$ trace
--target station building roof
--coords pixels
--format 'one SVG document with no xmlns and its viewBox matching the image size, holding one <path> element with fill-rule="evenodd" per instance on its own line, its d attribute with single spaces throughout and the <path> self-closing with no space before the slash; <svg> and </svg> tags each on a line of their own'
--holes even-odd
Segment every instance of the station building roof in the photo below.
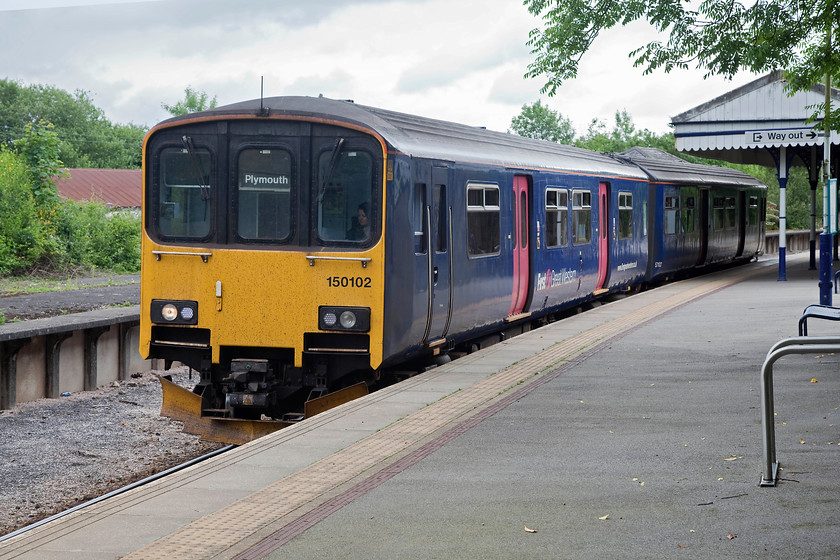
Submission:
<svg viewBox="0 0 840 560">
<path fill-rule="evenodd" d="M 97 201 L 116 208 L 137 208 L 141 207 L 142 189 L 142 171 L 138 169 L 104 169 L 69 168 L 64 169 L 70 176 L 58 177 L 57 186 L 60 196 L 79 202 Z"/>
<path fill-rule="evenodd" d="M 821 120 L 815 123 L 806 122 L 814 109 L 809 108 L 825 102 L 825 86 L 817 83 L 810 90 L 788 95 L 782 71 L 776 71 L 671 118 L 677 150 L 702 157 L 727 161 L 735 163 L 756 164 L 772 167 L 776 165 L 768 148 L 789 147 L 824 146 Z M 840 104 L 840 90 L 831 88 L 832 105 Z M 831 144 L 840 144 L 840 133 L 831 131 Z"/>
</svg>

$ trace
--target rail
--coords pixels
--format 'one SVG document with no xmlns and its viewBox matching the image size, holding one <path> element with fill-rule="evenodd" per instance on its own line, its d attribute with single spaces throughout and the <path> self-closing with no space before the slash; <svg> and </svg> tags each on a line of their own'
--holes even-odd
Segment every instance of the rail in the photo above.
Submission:
<svg viewBox="0 0 840 560">
<path fill-rule="evenodd" d="M 807 328 L 807 322 L 809 318 L 818 319 L 837 321 L 840 321 L 840 308 L 825 305 L 813 304 L 806 307 L 799 321 L 798 333 L 800 337 L 808 335 Z"/>
<path fill-rule="evenodd" d="M 840 351 L 840 337 L 811 337 L 801 336 L 782 340 L 776 343 L 768 352 L 761 370 L 761 403 L 763 446 L 763 457 L 764 467 L 759 486 L 764 487 L 771 487 L 776 486 L 779 464 L 776 458 L 773 387 L 773 365 L 779 359 L 785 356 L 795 354 L 820 354 Z"/>
<path fill-rule="evenodd" d="M 810 230 L 795 230 L 786 232 L 786 249 L 788 253 L 801 252 L 810 250 Z M 779 245 L 779 231 L 769 231 L 765 233 L 764 246 L 763 250 L 765 254 L 774 254 L 778 253 Z"/>
</svg>

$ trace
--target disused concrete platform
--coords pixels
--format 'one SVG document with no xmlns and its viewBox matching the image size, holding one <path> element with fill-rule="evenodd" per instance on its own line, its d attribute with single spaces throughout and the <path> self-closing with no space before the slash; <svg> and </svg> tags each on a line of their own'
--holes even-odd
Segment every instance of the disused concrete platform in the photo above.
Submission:
<svg viewBox="0 0 840 560">
<path fill-rule="evenodd" d="M 818 300 L 817 276 L 804 255 L 788 256 L 788 282 L 778 282 L 774 260 L 670 285 L 615 302 L 486 349 L 247 445 L 167 479 L 70 516 L 0 546 L 1 558 L 366 558 L 835 558 L 839 556 L 840 384 L 837 355 L 790 356 L 776 364 L 775 388 L 777 456 L 784 471 L 776 488 L 758 488 L 762 467 L 759 373 L 768 348 L 779 339 L 795 336 L 802 308 Z M 837 333 L 838 323 L 816 320 L 808 325 L 811 335 Z"/>
</svg>

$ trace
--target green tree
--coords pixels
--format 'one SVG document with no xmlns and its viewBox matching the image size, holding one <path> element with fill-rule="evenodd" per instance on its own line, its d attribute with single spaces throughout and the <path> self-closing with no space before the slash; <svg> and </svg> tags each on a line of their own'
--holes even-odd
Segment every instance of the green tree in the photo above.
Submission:
<svg viewBox="0 0 840 560">
<path fill-rule="evenodd" d="M 61 170 L 63 164 L 59 156 L 61 141 L 52 124 L 41 120 L 36 126 L 31 123 L 26 124 L 24 137 L 14 143 L 21 155 L 28 165 L 28 170 L 33 181 L 32 188 L 35 201 L 43 215 L 51 214 L 58 203 L 58 193 L 56 183 L 57 178 L 67 173 Z"/>
<path fill-rule="evenodd" d="M 185 94 L 184 99 L 172 105 L 161 103 L 162 108 L 174 116 L 179 116 L 214 108 L 216 107 L 216 95 L 211 99 L 206 92 L 193 89 L 190 85 L 185 88 Z"/>
<path fill-rule="evenodd" d="M 67 167 L 124 168 L 140 168 L 142 141 L 147 129 L 139 125 L 111 123 L 105 116 L 102 110 L 95 106 L 88 92 L 78 90 L 73 94 L 53 87 L 41 85 L 24 86 L 14 81 L 0 78 L 0 144 L 10 146 L 13 140 L 24 137 L 27 124 L 37 125 L 41 120 L 52 124 L 60 140 L 59 157 Z"/>
<path fill-rule="evenodd" d="M 558 112 L 543 105 L 539 100 L 531 104 L 523 105 L 520 115 L 514 117 L 511 122 L 509 132 L 528 138 L 539 139 L 565 144 L 569 144 L 574 140 L 575 132 L 571 121 Z"/>
<path fill-rule="evenodd" d="M 635 65 L 643 67 L 646 74 L 658 69 L 668 72 L 676 68 L 687 68 L 692 65 L 706 71 L 706 75 L 720 75 L 730 78 L 741 69 L 760 73 L 784 68 L 790 92 L 806 90 L 826 76 L 840 77 L 840 33 L 830 31 L 840 20 L 840 3 L 835 0 L 762 0 L 746 3 L 729 0 L 706 0 L 698 4 L 675 0 L 523 0 L 531 14 L 542 18 L 543 27 L 531 31 L 528 43 L 537 59 L 528 67 L 526 77 L 547 77 L 542 91 L 552 95 L 565 80 L 576 76 L 581 57 L 603 30 L 645 19 L 660 32 L 668 33 L 667 41 L 652 40 L 629 53 Z M 828 119 L 831 129 L 840 128 L 840 108 L 835 108 Z M 814 117 L 822 115 L 825 107 L 816 107 Z"/>
<path fill-rule="evenodd" d="M 43 225 L 37 216 L 36 202 L 31 187 L 32 178 L 25 158 L 0 145 L 0 275 L 14 273 L 32 266 L 45 252 L 44 243 L 45 233 Z"/>
<path fill-rule="evenodd" d="M 619 153 L 636 146 L 649 147 L 655 147 L 684 158 L 685 156 L 676 152 L 673 134 L 669 133 L 658 135 L 647 129 L 637 130 L 631 115 L 624 109 L 615 112 L 612 129 L 608 129 L 607 125 L 603 120 L 594 118 L 590 121 L 586 133 L 575 141 L 576 146 L 596 151 L 612 153 Z"/>
</svg>

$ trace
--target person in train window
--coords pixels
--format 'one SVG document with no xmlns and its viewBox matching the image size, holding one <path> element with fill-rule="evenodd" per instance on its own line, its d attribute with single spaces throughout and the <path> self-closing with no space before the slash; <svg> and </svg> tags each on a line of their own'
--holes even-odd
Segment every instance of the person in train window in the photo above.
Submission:
<svg viewBox="0 0 840 560">
<path fill-rule="evenodd" d="M 369 210 L 369 204 L 366 202 L 362 202 L 358 207 L 357 216 L 351 219 L 351 227 L 346 233 L 346 238 L 349 240 L 363 240 L 368 239 L 370 235 Z"/>
</svg>

